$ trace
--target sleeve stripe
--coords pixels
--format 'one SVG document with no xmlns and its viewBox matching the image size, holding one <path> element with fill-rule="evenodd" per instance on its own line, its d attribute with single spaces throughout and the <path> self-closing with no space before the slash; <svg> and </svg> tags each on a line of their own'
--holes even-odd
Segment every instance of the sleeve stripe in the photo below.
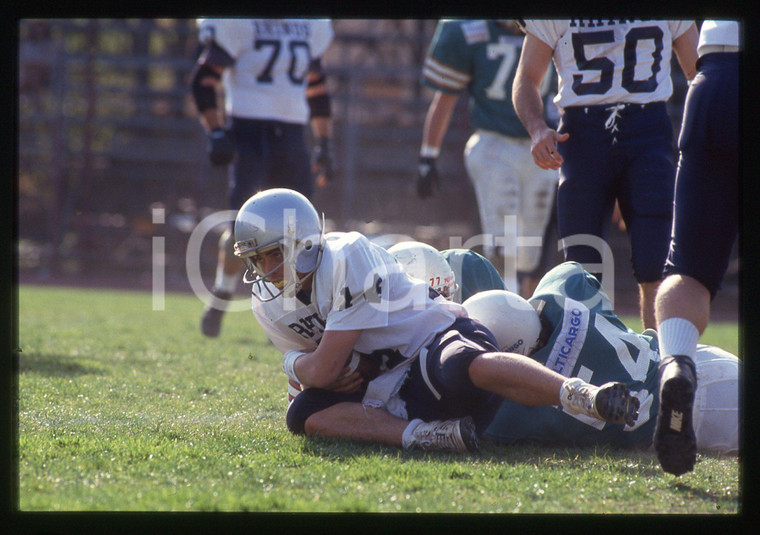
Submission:
<svg viewBox="0 0 760 535">
<path fill-rule="evenodd" d="M 471 78 L 470 74 L 453 68 L 438 61 L 429 55 L 425 60 L 423 72 L 430 72 L 432 76 L 437 76 L 443 79 L 448 79 L 450 84 L 458 84 L 462 87 L 468 84 Z"/>
</svg>

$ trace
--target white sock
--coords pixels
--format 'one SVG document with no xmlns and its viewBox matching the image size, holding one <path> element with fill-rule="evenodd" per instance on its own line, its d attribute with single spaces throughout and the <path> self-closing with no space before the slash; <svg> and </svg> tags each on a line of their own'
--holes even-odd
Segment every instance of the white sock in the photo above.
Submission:
<svg viewBox="0 0 760 535">
<path fill-rule="evenodd" d="M 214 288 L 230 293 L 230 294 L 234 293 L 237 287 L 238 281 L 240 278 L 238 274 L 230 275 L 225 273 L 222 267 L 217 267 L 216 275 L 214 283 Z"/>
<path fill-rule="evenodd" d="M 403 449 L 409 449 L 415 445 L 416 441 L 413 435 L 413 433 L 417 426 L 423 423 L 423 420 L 419 419 L 414 419 L 408 424 L 403 433 L 402 438 L 402 445 Z"/>
<path fill-rule="evenodd" d="M 676 317 L 674 318 L 669 318 L 660 323 L 658 333 L 660 352 L 661 356 L 670 355 L 683 355 L 694 358 L 699 337 L 699 332 L 695 325 L 686 319 Z"/>
</svg>

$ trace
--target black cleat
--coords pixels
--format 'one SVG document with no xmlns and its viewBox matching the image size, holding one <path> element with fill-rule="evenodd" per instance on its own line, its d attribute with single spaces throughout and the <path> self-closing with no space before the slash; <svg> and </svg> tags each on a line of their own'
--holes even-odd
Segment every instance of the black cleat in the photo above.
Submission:
<svg viewBox="0 0 760 535">
<path fill-rule="evenodd" d="M 640 402 L 636 397 L 632 396 L 628 388 L 624 384 L 615 382 L 610 382 L 601 386 L 595 396 L 595 408 L 601 419 L 614 424 L 625 424 L 632 427 L 638 418 L 638 411 L 640 406 Z"/>
<path fill-rule="evenodd" d="M 210 302 L 205 309 L 201 321 L 201 330 L 204 335 L 208 337 L 218 337 L 221 329 L 221 322 L 228 303 L 231 297 L 231 293 L 215 289 L 211 290 L 213 296 Z"/>
<path fill-rule="evenodd" d="M 664 356 L 659 366 L 660 382 L 660 401 L 653 441 L 658 458 L 664 471 L 678 476 L 693 470 L 697 452 L 695 435 L 692 422 L 694 398 L 697 384 L 696 370 L 692 359 L 685 355 Z"/>
</svg>

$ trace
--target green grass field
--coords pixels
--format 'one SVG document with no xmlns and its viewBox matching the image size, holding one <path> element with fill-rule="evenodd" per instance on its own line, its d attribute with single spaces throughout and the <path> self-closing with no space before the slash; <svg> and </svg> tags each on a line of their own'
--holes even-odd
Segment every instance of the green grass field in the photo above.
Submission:
<svg viewBox="0 0 760 535">
<path fill-rule="evenodd" d="M 513 448 L 484 444 L 479 455 L 414 452 L 363 443 L 293 437 L 285 428 L 286 384 L 278 353 L 267 341 L 249 311 L 227 314 L 220 339 L 206 340 L 197 329 L 203 304 L 193 295 L 167 294 L 165 311 L 152 311 L 151 293 L 20 286 L 19 291 L 19 399 L 18 430 L 19 507 L 21 511 L 168 511 L 511 513 L 738 513 L 741 509 L 740 465 L 736 457 L 700 454 L 695 471 L 678 478 L 662 473 L 654 454 L 598 449 Z M 737 324 L 711 324 L 702 341 L 738 353 Z"/>
</svg>

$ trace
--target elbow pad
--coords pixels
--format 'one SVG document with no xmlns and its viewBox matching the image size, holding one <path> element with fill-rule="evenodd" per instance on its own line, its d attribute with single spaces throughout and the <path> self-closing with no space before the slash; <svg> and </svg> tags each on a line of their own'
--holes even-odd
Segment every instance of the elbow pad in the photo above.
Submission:
<svg viewBox="0 0 760 535">
<path fill-rule="evenodd" d="M 308 97 L 307 102 L 309 106 L 311 118 L 320 117 L 327 118 L 331 117 L 331 107 L 330 96 L 326 92 L 314 96 Z"/>
<path fill-rule="evenodd" d="M 213 85 L 205 85 L 201 82 L 206 78 L 210 77 L 220 81 L 221 77 L 218 72 L 205 65 L 197 65 L 192 75 L 191 85 L 191 89 L 194 101 L 199 112 L 202 112 L 208 109 L 213 109 L 217 107 L 216 100 L 216 92 Z"/>
</svg>

